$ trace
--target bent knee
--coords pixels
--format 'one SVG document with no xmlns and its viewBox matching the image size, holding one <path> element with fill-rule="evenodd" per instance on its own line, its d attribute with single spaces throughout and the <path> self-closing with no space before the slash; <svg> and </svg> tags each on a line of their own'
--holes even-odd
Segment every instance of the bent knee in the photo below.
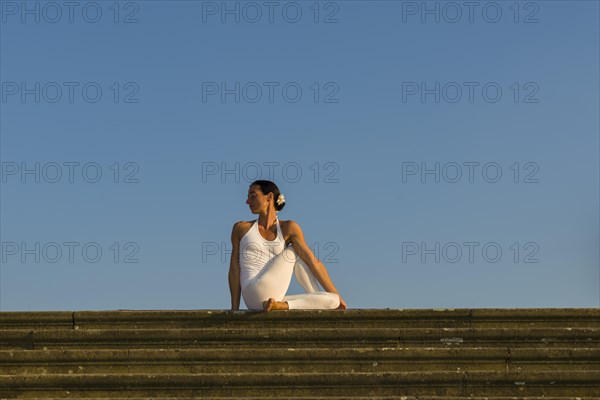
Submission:
<svg viewBox="0 0 600 400">
<path fill-rule="evenodd" d="M 331 309 L 335 309 L 338 308 L 341 302 L 340 303 L 340 298 L 338 294 L 334 293 L 328 293 L 328 296 L 330 300 L 330 304 L 329 305 Z"/>
<path fill-rule="evenodd" d="M 284 259 L 285 260 L 292 263 L 297 263 L 295 262 L 299 259 L 295 251 L 292 246 L 289 246 L 282 251 L 282 255 Z"/>
</svg>

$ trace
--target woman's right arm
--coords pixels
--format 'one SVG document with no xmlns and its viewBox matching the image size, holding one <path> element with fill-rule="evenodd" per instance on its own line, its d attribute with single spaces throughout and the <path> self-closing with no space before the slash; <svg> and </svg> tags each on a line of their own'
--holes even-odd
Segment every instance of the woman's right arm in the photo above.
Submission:
<svg viewBox="0 0 600 400">
<path fill-rule="evenodd" d="M 240 279 L 239 247 L 240 240 L 237 233 L 238 223 L 235 223 L 233 227 L 231 235 L 232 249 L 229 273 L 229 284 L 231 295 L 231 310 L 239 310 L 241 292 Z"/>
</svg>

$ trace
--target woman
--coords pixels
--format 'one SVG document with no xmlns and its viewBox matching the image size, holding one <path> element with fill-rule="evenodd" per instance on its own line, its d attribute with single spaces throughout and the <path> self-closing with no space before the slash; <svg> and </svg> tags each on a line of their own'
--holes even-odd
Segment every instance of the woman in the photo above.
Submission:
<svg viewBox="0 0 600 400">
<path fill-rule="evenodd" d="M 251 212 L 259 217 L 254 221 L 240 221 L 234 224 L 231 236 L 232 248 L 229 276 L 232 310 L 239 310 L 241 296 L 249 310 L 263 309 L 264 311 L 290 309 L 346 309 L 346 304 L 331 281 L 325 267 L 313 254 L 305 242 L 302 231 L 295 221 L 279 221 L 277 214 L 285 205 L 285 199 L 273 181 L 257 180 L 249 186 L 247 202 Z M 295 295 L 285 295 L 291 281 L 292 273 L 307 293 Z M 319 290 L 317 279 L 325 289 L 325 292 Z"/>
</svg>

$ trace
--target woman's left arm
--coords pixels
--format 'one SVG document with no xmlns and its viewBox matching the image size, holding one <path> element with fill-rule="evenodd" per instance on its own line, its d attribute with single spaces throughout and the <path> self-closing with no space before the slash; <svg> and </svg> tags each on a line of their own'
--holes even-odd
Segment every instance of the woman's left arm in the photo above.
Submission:
<svg viewBox="0 0 600 400">
<path fill-rule="evenodd" d="M 339 295 L 339 293 L 330 278 L 327 270 L 320 260 L 316 258 L 306 243 L 300 226 L 295 222 L 290 220 L 289 225 L 290 241 L 296 253 L 311 269 L 323 287 L 328 292 L 335 293 Z"/>
</svg>

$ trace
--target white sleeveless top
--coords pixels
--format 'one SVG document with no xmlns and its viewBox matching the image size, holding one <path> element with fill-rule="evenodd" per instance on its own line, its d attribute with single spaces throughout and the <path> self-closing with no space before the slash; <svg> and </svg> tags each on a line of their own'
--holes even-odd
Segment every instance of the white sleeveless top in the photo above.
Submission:
<svg viewBox="0 0 600 400">
<path fill-rule="evenodd" d="M 256 276 L 266 265 L 271 259 L 282 252 L 285 248 L 285 242 L 278 219 L 276 219 L 277 229 L 277 237 L 272 241 L 267 240 L 262 237 L 259 232 L 257 219 L 249 231 L 244 235 L 240 241 L 239 255 L 240 267 L 240 284 L 242 291 L 250 280 Z"/>
</svg>

